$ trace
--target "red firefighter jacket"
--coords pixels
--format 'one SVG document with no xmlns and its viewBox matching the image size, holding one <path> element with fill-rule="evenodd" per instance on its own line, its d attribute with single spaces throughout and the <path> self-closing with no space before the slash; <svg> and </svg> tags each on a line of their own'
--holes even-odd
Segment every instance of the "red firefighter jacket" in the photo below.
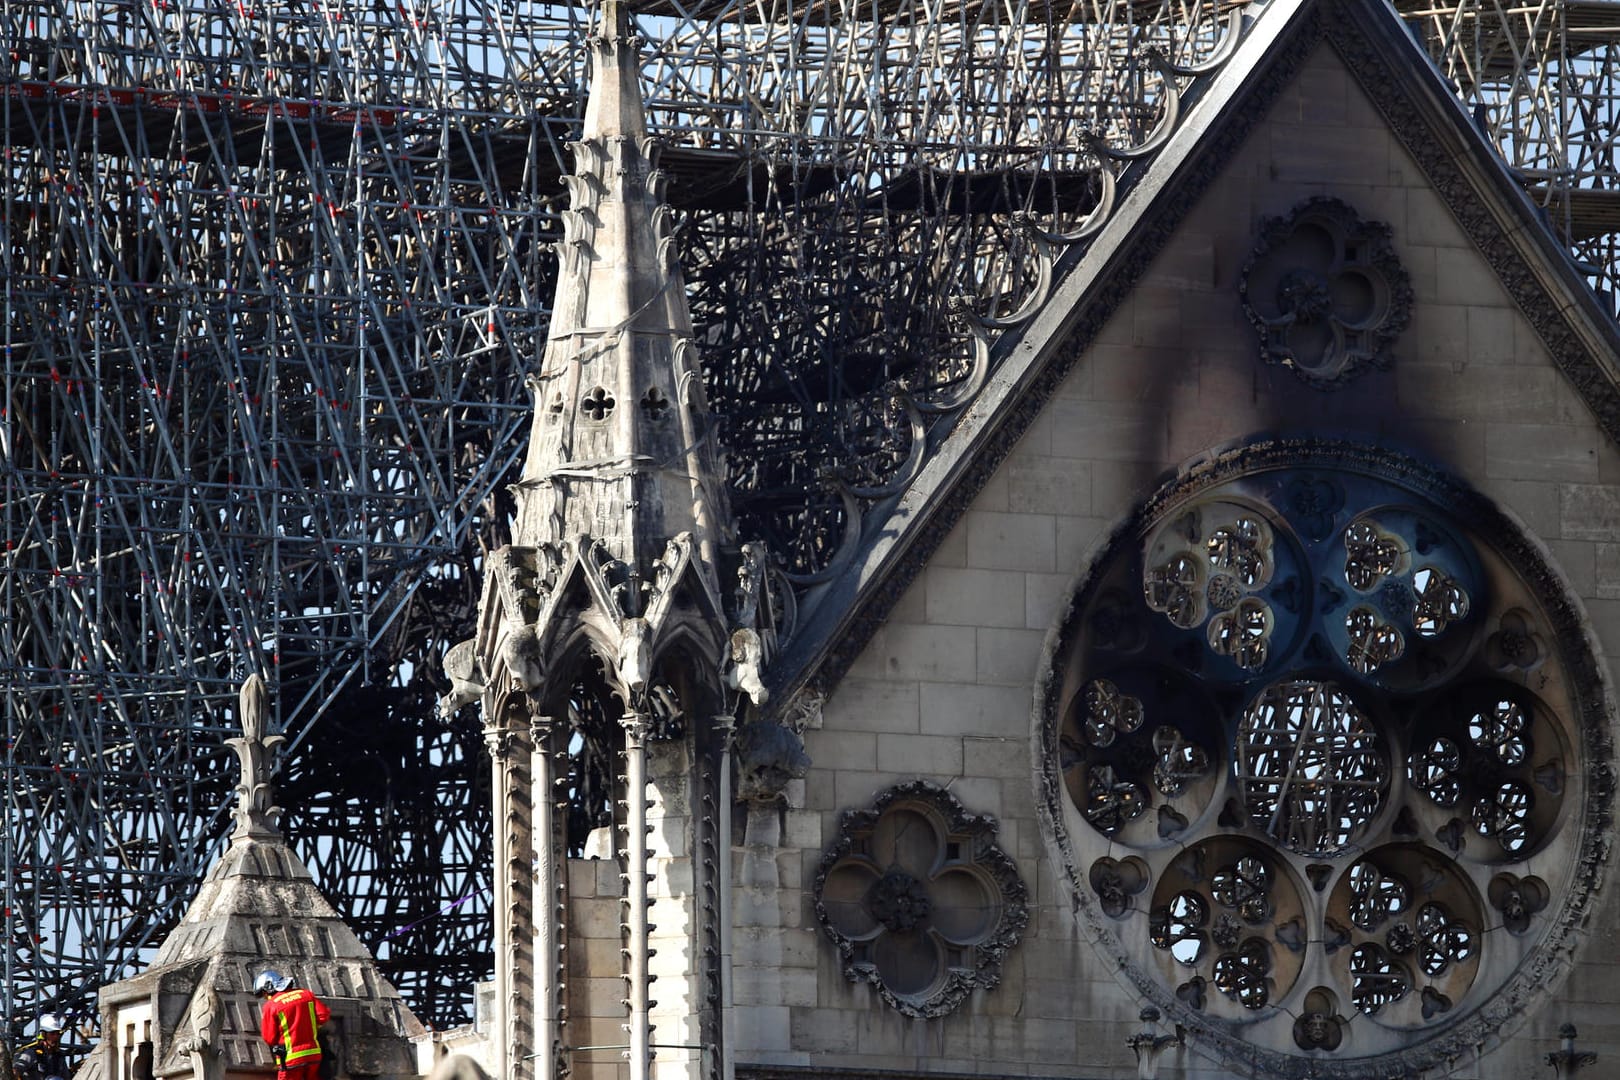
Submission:
<svg viewBox="0 0 1620 1080">
<path fill-rule="evenodd" d="M 330 1019 L 330 1010 L 308 990 L 299 988 L 270 995 L 262 1008 L 261 1035 L 271 1046 L 281 1046 L 285 1051 L 283 1065 L 305 1064 L 319 1059 L 321 1052 L 318 1040 L 318 1027 Z"/>
</svg>

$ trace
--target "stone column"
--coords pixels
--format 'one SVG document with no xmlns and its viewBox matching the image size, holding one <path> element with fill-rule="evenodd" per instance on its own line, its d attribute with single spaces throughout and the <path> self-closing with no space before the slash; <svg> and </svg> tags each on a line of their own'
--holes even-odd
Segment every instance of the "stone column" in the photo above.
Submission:
<svg viewBox="0 0 1620 1080">
<path fill-rule="evenodd" d="M 647 825 L 646 742 L 650 719 L 644 714 L 630 713 L 622 719 L 625 736 L 625 859 L 624 928 L 627 938 L 625 977 L 627 983 L 629 1080 L 649 1080 L 650 1059 L 648 943 L 649 927 Z"/>
<path fill-rule="evenodd" d="M 485 726 L 485 740 L 492 759 L 492 796 L 494 801 L 493 886 L 495 1001 L 491 1037 L 491 1070 L 504 1080 L 530 1080 L 533 1074 L 532 1043 L 534 997 L 531 816 L 527 730 L 518 731 L 497 723 Z M 504 708 L 495 714 L 504 717 Z"/>
<path fill-rule="evenodd" d="M 531 804 L 533 809 L 532 847 L 533 853 L 533 949 L 535 973 L 534 1028 L 535 1080 L 557 1080 L 561 1042 L 562 916 L 560 900 L 562 880 L 558 848 L 552 748 L 553 717 L 540 714 L 537 706 L 531 716 L 530 737 Z"/>
<path fill-rule="evenodd" d="M 720 762 L 718 774 L 717 823 L 717 852 L 719 864 L 716 873 L 719 898 L 718 908 L 719 966 L 720 994 L 718 1034 L 721 1080 L 735 1080 L 735 1057 L 731 1035 L 734 1025 L 732 970 L 733 963 L 732 936 L 732 764 L 734 745 L 734 718 L 728 714 L 715 717 L 715 728 L 720 740 Z"/>
</svg>

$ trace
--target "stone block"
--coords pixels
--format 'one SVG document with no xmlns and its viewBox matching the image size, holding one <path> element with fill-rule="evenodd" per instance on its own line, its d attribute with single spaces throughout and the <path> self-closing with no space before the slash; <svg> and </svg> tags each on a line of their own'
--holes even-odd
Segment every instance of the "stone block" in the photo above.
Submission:
<svg viewBox="0 0 1620 1080">
<path fill-rule="evenodd" d="M 1133 344 L 1134 333 L 1135 311 L 1138 303 L 1137 294 L 1133 292 L 1122 301 L 1106 321 L 1093 340 L 1093 347 L 1114 346 L 1128 346 Z M 1082 362 L 1071 371 L 1070 378 L 1083 371 L 1089 373 L 1089 365 Z M 1069 396 L 1089 397 L 1089 379 L 1086 393 Z"/>
<path fill-rule="evenodd" d="M 1023 575 L 1025 590 L 1025 628 L 1046 631 L 1055 624 L 1059 613 L 1068 602 L 1075 573 L 1081 566 L 1085 551 L 1066 559 L 1066 519 L 1057 520 L 1059 566 L 1072 566 L 1076 571 L 1047 574 L 1030 573 Z M 1087 537 L 1087 547 L 1095 543 L 1096 530 L 1095 525 Z"/>
<path fill-rule="evenodd" d="M 595 883 L 596 879 L 595 874 L 596 868 L 593 862 L 577 859 L 567 859 L 566 864 L 566 877 L 569 894 L 579 898 L 590 897 L 596 895 Z"/>
<path fill-rule="evenodd" d="M 1506 305 L 1507 300 L 1501 284 L 1482 256 L 1473 247 L 1439 247 L 1437 251 L 1437 296 L 1442 303 L 1468 305 L 1481 303 Z"/>
<path fill-rule="evenodd" d="M 909 772 L 851 771 L 838 772 L 835 783 L 836 804 L 839 810 L 868 807 L 880 793 L 911 777 Z"/>
<path fill-rule="evenodd" d="M 1108 358 L 1100 353 L 1093 357 L 1093 397 L 1101 399 L 1109 396 L 1109 388 L 1104 385 L 1098 373 L 1111 363 L 1118 363 L 1143 350 L 1174 350 L 1181 346 L 1181 329 L 1176 318 L 1166 318 L 1166 314 L 1178 311 L 1181 289 L 1174 287 L 1156 287 L 1144 281 L 1133 288 L 1132 350 L 1111 350 Z"/>
<path fill-rule="evenodd" d="M 814 1007 L 817 1003 L 815 971 L 801 968 L 781 968 L 777 969 L 743 969 L 733 971 L 733 988 L 734 1000 L 752 1005 Z"/>
<path fill-rule="evenodd" d="M 879 770 L 897 773 L 909 773 L 937 778 L 943 781 L 962 775 L 964 769 L 963 740 L 958 737 L 919 735 L 882 734 L 877 736 L 876 764 Z"/>
<path fill-rule="evenodd" d="M 809 810 L 820 810 L 832 808 L 834 804 L 835 794 L 834 790 L 835 770 L 813 769 L 805 779 L 804 801 L 803 806 Z"/>
<path fill-rule="evenodd" d="M 839 1012 L 833 1010 L 796 1008 L 791 1011 L 791 1040 L 793 1046 L 818 1053 L 853 1053 L 857 1048 L 856 1031 Z"/>
<path fill-rule="evenodd" d="M 1055 456 L 1103 461 L 1159 461 L 1164 459 L 1167 439 L 1167 423 L 1164 413 L 1135 402 L 1104 402 L 1055 399 L 1047 407 L 1052 417 L 1052 451 Z M 1096 512 L 1096 492 L 1093 488 L 1093 507 Z"/>
<path fill-rule="evenodd" d="M 977 654 L 976 681 L 983 684 L 1030 686 L 1036 676 L 1045 634 L 1039 630 L 1015 629 L 981 628 L 977 632 Z"/>
<path fill-rule="evenodd" d="M 1553 482 L 1495 480 L 1485 477 L 1477 482 L 1481 491 L 1518 516 L 1529 531 L 1544 539 L 1561 536 L 1562 523 L 1561 510 L 1562 497 L 1561 486 Z"/>
<path fill-rule="evenodd" d="M 926 734 L 984 735 L 1026 736 L 1030 724 L 1031 690 L 1027 687 L 976 686 L 970 684 L 933 682 L 920 685 L 921 730 Z"/>
<path fill-rule="evenodd" d="M 1515 325 L 1519 317 L 1514 309 L 1504 306 L 1491 307 L 1475 305 L 1467 308 L 1468 363 L 1484 365 L 1513 364 L 1517 362 L 1515 350 Z"/>
<path fill-rule="evenodd" d="M 1419 245 L 1430 248 L 1466 248 L 1470 246 L 1445 203 L 1432 187 L 1426 184 L 1406 188 L 1404 193 L 1407 205 L 1405 230 L 1396 234 L 1394 238 L 1403 263 L 1408 263 L 1413 245 Z"/>
<path fill-rule="evenodd" d="M 903 623 L 927 623 L 927 590 L 925 586 L 926 574 L 914 579 L 891 609 L 888 616 L 889 621 Z"/>
<path fill-rule="evenodd" d="M 979 512 L 970 510 L 965 517 L 967 527 L 968 565 L 979 568 L 1052 572 L 1055 568 L 1055 522 L 1051 515 Z"/>
<path fill-rule="evenodd" d="M 617 858 L 591 859 L 590 864 L 594 866 L 596 874 L 596 896 L 606 898 L 611 898 L 616 901 L 622 894 L 623 890 L 620 867 Z M 616 846 L 622 838 L 619 829 L 603 829 L 612 836 L 612 844 Z"/>
<path fill-rule="evenodd" d="M 991 1021 L 991 1053 L 994 1060 L 1023 1062 L 1038 1061 L 1074 1060 L 1077 1056 L 1077 1025 L 1070 1019 L 1054 1019 L 993 1017 Z"/>
<path fill-rule="evenodd" d="M 1154 291 L 1147 298 L 1157 300 L 1167 290 L 1179 297 L 1191 292 L 1216 288 L 1216 248 L 1214 236 L 1185 224 L 1162 253 L 1156 258 L 1143 278 L 1142 285 Z"/>
<path fill-rule="evenodd" d="M 569 920 L 571 932 L 585 938 L 596 938 L 618 940 L 620 932 L 620 904 L 617 898 L 583 900 L 575 898 L 569 903 Z"/>
<path fill-rule="evenodd" d="M 666 1045 L 662 1045 L 653 1050 L 654 1057 L 649 1070 L 650 1080 L 698 1080 L 707 1075 L 702 1063 L 703 1053 L 699 1050 L 675 1050 Z M 662 1044 L 672 1037 L 662 1029 L 666 1026 L 660 1023 L 654 1037 Z M 683 1036 L 680 1045 L 700 1045 L 695 1041 L 686 1043 Z"/>
<path fill-rule="evenodd" d="M 1558 381 L 1562 377 L 1552 369 L 1515 368 L 1510 377 L 1493 368 L 1490 376 L 1467 370 L 1459 371 L 1448 365 L 1407 363 L 1394 366 L 1401 414 L 1408 417 L 1553 424 L 1566 423 L 1575 417 L 1566 412 Z"/>
<path fill-rule="evenodd" d="M 1020 736 L 992 736 L 972 735 L 964 737 L 964 748 L 965 760 L 974 763 L 976 774 L 1005 778 L 1019 778 L 1028 776 L 1031 765 L 1029 738 L 1027 732 Z"/>
<path fill-rule="evenodd" d="M 969 509 L 990 512 L 1005 512 L 1009 509 L 1008 502 L 1008 485 L 1004 470 L 999 470 L 992 474 L 970 504 Z"/>
<path fill-rule="evenodd" d="M 1025 600 L 1023 574 L 1018 571 L 930 567 L 925 575 L 926 621 L 931 624 L 983 627 L 1022 627 L 1024 620 Z"/>
<path fill-rule="evenodd" d="M 576 938 L 571 935 L 566 953 L 570 974 L 576 976 L 592 973 L 610 972 L 620 968 L 622 962 L 620 942 L 618 938 Z"/>
<path fill-rule="evenodd" d="M 795 924 L 793 920 L 783 921 L 784 904 L 789 910 L 797 904 L 797 898 L 779 889 L 763 889 L 739 887 L 733 889 L 731 895 L 733 921 L 739 926 L 762 927 L 778 927 Z"/>
<path fill-rule="evenodd" d="M 1388 182 L 1390 170 L 1390 136 L 1386 126 L 1360 127 L 1273 123 L 1270 127 L 1270 164 L 1273 175 L 1279 182 L 1311 185 L 1331 175 L 1338 190 L 1350 185 L 1382 186 Z"/>
<path fill-rule="evenodd" d="M 1596 428 L 1586 424 L 1541 425 L 1497 422 L 1487 425 L 1485 438 L 1487 475 L 1502 479 L 1597 483 L 1600 479 L 1598 446 L 1603 437 Z"/>
<path fill-rule="evenodd" d="M 1606 600 L 1620 600 L 1620 543 L 1596 543 L 1594 547 L 1594 589 L 1591 595 Z"/>
<path fill-rule="evenodd" d="M 1567 483 L 1558 485 L 1559 507 L 1559 536 L 1566 539 L 1582 539 L 1602 542 L 1620 539 L 1620 486 L 1592 484 Z"/>
<path fill-rule="evenodd" d="M 1409 277 L 1413 292 L 1414 305 L 1421 306 L 1435 303 L 1437 299 L 1437 247 L 1415 244 L 1400 250 L 1400 257 Z"/>
<path fill-rule="evenodd" d="M 677 897 L 690 895 L 693 891 L 693 868 L 691 860 L 683 859 L 660 860 L 656 866 L 655 881 L 650 885 L 656 896 Z"/>
<path fill-rule="evenodd" d="M 648 824 L 654 828 L 648 836 L 649 854 L 655 858 L 684 858 L 690 854 L 690 838 L 691 818 L 686 816 L 650 813 Z"/>
<path fill-rule="evenodd" d="M 1157 348 L 1138 347 L 1133 349 L 1099 350 L 1093 357 L 1093 398 L 1100 402 L 1138 402 L 1151 407 L 1165 408 L 1196 393 L 1199 380 L 1199 368 L 1192 342 L 1181 342 L 1182 329 L 1179 318 L 1165 318 L 1166 313 L 1178 311 L 1183 298 L 1177 296 L 1155 316 L 1172 329 L 1174 339 Z"/>
<path fill-rule="evenodd" d="M 592 978 L 577 978 L 572 981 L 570 988 L 574 1009 L 590 1016 L 609 1017 L 625 1015 L 627 1011 L 622 1002 L 627 996 L 627 983 L 621 977 L 596 977 Z"/>
<path fill-rule="evenodd" d="M 1085 565 L 1108 529 L 1108 522 L 1098 517 L 1057 517 L 1055 521 L 1055 556 L 1056 576 L 1069 580 Z M 1026 578 L 1055 576 L 1043 574 L 1028 574 Z"/>
<path fill-rule="evenodd" d="M 1486 471 L 1486 437 L 1492 425 L 1464 420 L 1420 420 L 1403 418 L 1380 433 L 1380 441 L 1394 448 L 1404 450 L 1426 460 L 1442 462 L 1449 471 L 1473 477 L 1483 476 Z"/>
<path fill-rule="evenodd" d="M 1009 461 L 1003 471 L 1006 475 L 1008 495 L 1007 508 L 1010 512 L 1076 516 L 1089 513 L 1091 501 L 1091 476 L 1089 464 L 1082 461 L 1044 457 Z"/>
<path fill-rule="evenodd" d="M 1514 327 L 1516 355 L 1520 364 L 1530 366 L 1545 366 L 1550 364 L 1551 360 L 1545 343 L 1528 320 L 1521 318 L 1515 320 Z"/>
<path fill-rule="evenodd" d="M 606 1050 L 599 1050 L 584 1053 L 576 1052 L 571 1056 L 572 1068 L 569 1076 L 578 1080 L 629 1080 L 629 1065 L 616 1058 L 618 1051 Z M 621 1032 L 620 1041 L 624 1038 Z M 587 1045 L 603 1045 L 592 1043 Z"/>
<path fill-rule="evenodd" d="M 877 754 L 877 735 L 871 732 L 857 731 L 829 731 L 823 730 L 805 732 L 805 747 L 816 767 L 830 769 L 838 769 L 870 767 Z"/>
<path fill-rule="evenodd" d="M 1122 518 L 1159 486 L 1168 475 L 1164 457 L 1121 462 L 1110 469 L 1096 468 L 1093 474 L 1093 516 L 1109 524 Z"/>
<path fill-rule="evenodd" d="M 972 669 L 974 661 L 975 635 L 972 627 L 922 625 L 890 622 L 876 632 L 849 673 L 858 680 L 870 681 L 878 678 L 889 680 L 937 679 Z M 824 710 L 824 726 L 834 727 L 833 716 L 845 697 L 842 685 L 828 701 Z"/>
<path fill-rule="evenodd" d="M 807 748 L 817 745 L 822 732 L 829 735 L 851 731 L 918 731 L 918 688 L 916 682 L 846 677 L 825 702 L 822 727 L 806 733 Z M 976 647 L 976 640 L 970 628 L 945 628 L 935 638 L 950 643 L 956 663 L 970 663 Z M 869 647 L 868 654 L 876 652 Z"/>
<path fill-rule="evenodd" d="M 679 938 L 659 936 L 649 942 L 654 954 L 648 960 L 648 972 L 661 979 L 683 979 L 695 973 L 695 964 L 687 946 L 688 939 L 684 935 Z"/>
<path fill-rule="evenodd" d="M 788 811 L 783 826 L 783 842 L 785 846 L 819 850 L 823 845 L 822 817 L 819 813 L 800 811 Z"/>
<path fill-rule="evenodd" d="M 1018 439 L 1007 459 L 1009 463 L 1016 461 L 1020 462 L 1037 461 L 1051 456 L 1051 422 L 1044 410 L 1036 416 Z"/>
<path fill-rule="evenodd" d="M 1620 656 L 1620 600 L 1613 600 L 1592 598 L 1586 601 L 1585 606 L 1589 617 L 1588 624 L 1604 654 L 1610 658 Z"/>
<path fill-rule="evenodd" d="M 959 521 L 949 532 L 928 560 L 930 566 L 965 566 L 967 562 L 967 530 Z"/>
<path fill-rule="evenodd" d="M 1572 541 L 1554 540 L 1547 542 L 1554 567 L 1563 574 L 1572 590 L 1580 597 L 1601 596 L 1597 584 L 1597 552 L 1603 545 L 1585 541 Z"/>
<path fill-rule="evenodd" d="M 754 1049 L 780 1049 L 791 1028 L 791 1010 L 783 1006 L 750 1006 L 737 1008 L 734 1015 L 734 1034 L 739 1055 Z"/>
<path fill-rule="evenodd" d="M 948 790 L 970 813 L 990 814 L 998 818 L 1004 817 L 1003 782 L 997 778 L 973 775 L 959 777 L 950 784 Z"/>
<path fill-rule="evenodd" d="M 1415 355 L 1420 356 L 1423 363 L 1449 366 L 1456 370 L 1467 366 L 1471 359 L 1468 338 L 1468 323 L 1469 309 L 1466 305 L 1416 304 L 1412 308 L 1411 321 L 1406 333 L 1416 345 Z M 1512 338 L 1510 334 L 1507 345 L 1512 346 Z"/>
</svg>

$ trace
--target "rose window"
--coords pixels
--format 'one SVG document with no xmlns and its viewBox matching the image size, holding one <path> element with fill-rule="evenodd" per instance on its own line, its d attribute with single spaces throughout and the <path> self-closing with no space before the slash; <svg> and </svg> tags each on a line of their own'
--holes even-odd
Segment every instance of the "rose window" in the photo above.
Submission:
<svg viewBox="0 0 1620 1080">
<path fill-rule="evenodd" d="M 1054 666 L 1038 691 L 1037 726 L 1045 820 L 1082 920 L 1130 988 L 1189 1029 L 1200 1049 L 1252 1072 L 1302 1073 L 1300 1058 L 1323 1060 L 1324 1075 L 1367 1078 L 1419 1073 L 1488 1038 L 1504 1019 L 1488 1002 L 1544 1000 L 1563 967 L 1549 959 L 1570 946 L 1603 861 L 1602 830 L 1581 823 L 1608 820 L 1610 746 L 1604 692 L 1577 613 L 1537 546 L 1485 499 L 1410 461 L 1368 447 L 1298 441 L 1258 444 L 1185 474 L 1153 499 L 1089 569 L 1053 638 Z"/>
<path fill-rule="evenodd" d="M 816 910 L 825 930 L 841 952 L 847 978 L 872 984 L 886 1002 L 908 1016 L 941 1016 L 951 1011 L 975 987 L 989 989 L 998 983 L 1002 958 L 1017 942 L 1028 919 L 1024 887 L 1010 858 L 995 845 L 996 827 L 992 819 L 967 814 L 944 789 L 919 781 L 888 790 L 870 810 L 846 811 L 839 837 L 824 857 L 816 885 Z M 1103 895 L 1117 894 L 1120 907 L 1146 884 L 1145 865 L 1130 859 L 1100 868 L 1093 880 Z"/>
</svg>

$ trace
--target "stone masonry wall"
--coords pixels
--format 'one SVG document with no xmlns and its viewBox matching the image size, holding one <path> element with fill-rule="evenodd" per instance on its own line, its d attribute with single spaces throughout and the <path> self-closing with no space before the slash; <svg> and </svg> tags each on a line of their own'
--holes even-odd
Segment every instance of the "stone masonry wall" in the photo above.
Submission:
<svg viewBox="0 0 1620 1080">
<path fill-rule="evenodd" d="M 1603 652 L 1620 656 L 1620 459 L 1482 259 L 1331 49 L 1325 45 L 1237 154 L 954 530 L 826 705 L 824 725 L 806 736 L 813 765 L 802 808 L 786 813 L 775 874 L 757 872 L 763 850 L 746 849 L 754 872 L 739 887 L 754 920 L 737 945 L 769 934 L 780 951 L 781 979 L 738 982 L 741 1062 L 1110 1078 L 1137 1075 L 1126 1037 L 1142 1028 L 1135 1001 L 1078 931 L 1048 860 L 1036 816 L 1028 731 L 1042 644 L 1075 577 L 1106 533 L 1174 467 L 1195 455 L 1269 431 L 1348 436 L 1402 448 L 1463 476 L 1521 518 L 1584 601 Z M 844 808 L 865 807 L 886 787 L 916 776 L 943 784 L 972 812 L 993 814 L 1033 896 L 1031 924 L 994 992 L 979 992 L 944 1021 L 906 1020 L 840 973 L 835 950 L 819 932 L 809 900 L 816 869 Z M 1316 195 L 1331 195 L 1389 226 L 1416 295 L 1411 325 L 1397 342 L 1395 366 L 1334 393 L 1313 392 L 1288 372 L 1261 364 L 1256 338 L 1240 311 L 1237 283 L 1259 222 Z M 1612 903 L 1599 906 L 1577 970 L 1500 1051 L 1456 1066 L 1461 1077 L 1541 1076 L 1561 1023 L 1578 1024 L 1581 1048 L 1599 1052 L 1600 1071 L 1620 1066 L 1619 973 Z M 1223 1075 L 1191 1054 L 1170 1054 L 1160 1068 L 1164 1077 Z M 774 934 L 760 914 L 781 910 Z"/>
</svg>

